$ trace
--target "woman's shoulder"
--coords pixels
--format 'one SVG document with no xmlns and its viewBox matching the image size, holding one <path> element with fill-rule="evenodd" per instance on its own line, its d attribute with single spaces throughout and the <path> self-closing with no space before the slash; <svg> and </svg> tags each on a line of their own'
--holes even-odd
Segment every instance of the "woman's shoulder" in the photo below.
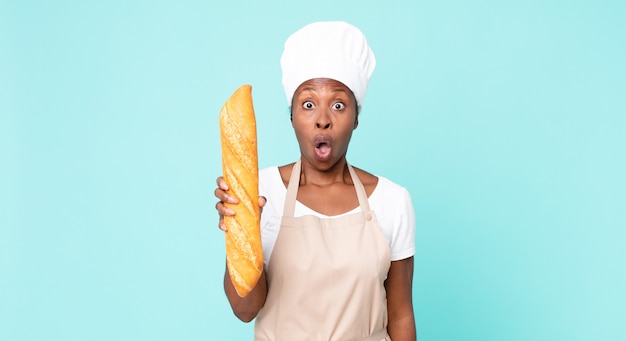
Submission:
<svg viewBox="0 0 626 341">
<path fill-rule="evenodd" d="M 266 186 L 270 187 L 275 185 L 281 182 L 281 177 L 278 166 L 273 166 L 265 168 L 259 170 L 259 185 L 262 187 Z"/>
<path fill-rule="evenodd" d="M 401 185 L 383 176 L 378 176 L 378 183 L 375 189 L 369 198 L 372 209 L 376 210 L 380 213 L 385 212 L 389 213 L 393 211 L 392 216 L 397 216 L 405 214 L 409 210 L 412 205 L 411 195 L 407 189 Z"/>
<path fill-rule="evenodd" d="M 403 200 L 405 195 L 408 195 L 408 191 L 405 187 L 386 178 L 382 176 L 378 176 L 379 182 L 378 181 L 377 191 L 383 192 L 389 196 L 395 196 Z"/>
<path fill-rule="evenodd" d="M 279 166 L 276 167 L 280 177 L 284 185 L 287 186 L 289 182 L 291 175 L 294 164 L 295 166 L 295 161 L 294 163 L 290 163 L 285 165 Z"/>
<path fill-rule="evenodd" d="M 278 168 L 277 166 L 271 166 L 269 167 L 263 168 L 259 170 L 259 177 L 262 178 L 273 177 L 277 174 Z"/>
<path fill-rule="evenodd" d="M 365 187 L 371 186 L 375 187 L 378 183 L 379 179 L 379 177 L 362 169 L 353 166 L 353 170 L 354 169 L 356 174 L 361 182 Z"/>
<path fill-rule="evenodd" d="M 358 176 L 365 188 L 373 187 L 372 196 L 387 198 L 396 198 L 402 201 L 408 193 L 407 189 L 401 185 L 383 176 L 373 174 L 355 167 L 354 168 Z"/>
</svg>

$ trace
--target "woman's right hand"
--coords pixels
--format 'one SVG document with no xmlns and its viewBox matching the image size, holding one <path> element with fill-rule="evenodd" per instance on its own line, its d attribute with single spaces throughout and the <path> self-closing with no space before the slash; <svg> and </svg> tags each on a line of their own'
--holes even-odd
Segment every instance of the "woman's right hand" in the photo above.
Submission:
<svg viewBox="0 0 626 341">
<path fill-rule="evenodd" d="M 238 199 L 234 197 L 227 194 L 229 187 L 228 185 L 222 176 L 217 178 L 217 187 L 214 193 L 218 201 L 215 207 L 219 215 L 219 222 L 218 226 L 222 231 L 226 231 L 226 227 L 224 223 L 224 216 L 235 216 L 235 211 L 231 209 L 226 207 L 225 203 L 234 204 L 238 204 Z"/>
<path fill-rule="evenodd" d="M 267 296 L 267 283 L 264 269 L 260 278 L 252 291 L 244 298 L 240 297 L 236 292 L 231 280 L 227 268 L 224 274 L 224 286 L 225 292 L 233 311 L 238 318 L 245 322 L 249 322 L 256 316 L 263 305 Z M 235 212 L 232 208 L 227 208 L 225 204 L 239 204 L 238 199 L 228 194 L 229 186 L 221 175 L 217 180 L 217 187 L 214 193 L 218 201 L 215 207 L 219 215 L 219 227 L 222 231 L 226 231 L 226 227 L 224 223 L 224 216 L 235 216 Z M 267 201 L 265 197 L 259 195 L 259 206 L 262 210 Z"/>
<path fill-rule="evenodd" d="M 216 209 L 219 215 L 219 221 L 218 226 L 222 231 L 226 231 L 226 227 L 224 223 L 224 216 L 234 216 L 235 212 L 233 209 L 226 207 L 225 203 L 233 204 L 237 204 L 239 203 L 238 199 L 228 194 L 229 187 L 228 185 L 222 176 L 217 178 L 217 187 L 214 192 L 216 198 L 219 200 L 216 204 Z M 266 203 L 266 198 L 262 196 L 259 196 L 259 206 L 262 212 L 263 207 Z"/>
</svg>

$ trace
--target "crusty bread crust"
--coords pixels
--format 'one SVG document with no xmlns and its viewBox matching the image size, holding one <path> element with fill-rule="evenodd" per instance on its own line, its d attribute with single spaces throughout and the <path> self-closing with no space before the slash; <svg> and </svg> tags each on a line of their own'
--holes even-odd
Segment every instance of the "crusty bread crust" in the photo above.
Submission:
<svg viewBox="0 0 626 341">
<path fill-rule="evenodd" d="M 228 194 L 236 197 L 239 201 L 238 205 L 224 204 L 236 212 L 235 216 L 224 216 L 224 222 L 227 229 L 225 233 L 227 266 L 231 280 L 239 296 L 244 297 L 252 290 L 258 281 L 263 270 L 263 257 L 260 232 L 260 209 L 258 203 L 258 163 L 256 125 L 250 85 L 243 85 L 228 99 L 221 110 L 219 119 L 222 150 L 222 160 L 223 176 L 229 187 Z"/>
</svg>

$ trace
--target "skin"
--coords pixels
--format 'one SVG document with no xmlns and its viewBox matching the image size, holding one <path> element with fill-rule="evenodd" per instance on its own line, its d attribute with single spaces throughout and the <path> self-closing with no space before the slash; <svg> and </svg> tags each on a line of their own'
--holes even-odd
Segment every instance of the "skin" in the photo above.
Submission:
<svg viewBox="0 0 626 341">
<path fill-rule="evenodd" d="M 352 210 L 359 205 L 352 181 L 347 168 L 346 155 L 352 134 L 358 125 L 357 103 L 351 91 L 340 82 L 331 79 L 317 78 L 305 82 L 295 91 L 292 103 L 292 124 L 300 147 L 302 168 L 297 200 L 315 211 L 329 216 L 336 215 Z M 394 341 L 416 340 L 416 335 L 412 300 L 413 256 L 406 259 L 392 262 L 385 284 L 389 317 L 388 332 Z M 263 305 L 267 296 L 267 285 L 265 272 L 250 294 L 243 299 L 237 295 L 226 269 L 224 277 L 224 286 L 227 297 L 236 316 L 246 323 L 254 319 Z M 223 220 L 225 215 L 235 215 L 234 211 L 225 207 L 224 202 L 235 204 L 239 201 L 225 193 L 229 188 L 221 176 L 217 181 L 218 188 L 214 192 L 219 201 L 216 206 L 220 217 L 219 227 L 225 231 Z M 372 193 L 378 182 L 378 177 L 359 169 L 355 168 L 356 173 L 363 184 L 368 196 Z M 284 184 L 287 187 L 293 164 L 278 167 Z M 261 197 L 258 204 L 261 208 L 265 205 L 266 199 Z"/>
</svg>

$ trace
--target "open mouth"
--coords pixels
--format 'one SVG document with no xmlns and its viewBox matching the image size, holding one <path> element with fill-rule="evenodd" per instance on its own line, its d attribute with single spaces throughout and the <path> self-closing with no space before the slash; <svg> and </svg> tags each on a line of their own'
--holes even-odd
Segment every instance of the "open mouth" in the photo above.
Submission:
<svg viewBox="0 0 626 341">
<path fill-rule="evenodd" d="M 325 136 L 316 136 L 314 142 L 315 150 L 315 154 L 317 159 L 322 161 L 327 159 L 330 155 L 331 149 L 331 141 L 329 137 Z"/>
</svg>

